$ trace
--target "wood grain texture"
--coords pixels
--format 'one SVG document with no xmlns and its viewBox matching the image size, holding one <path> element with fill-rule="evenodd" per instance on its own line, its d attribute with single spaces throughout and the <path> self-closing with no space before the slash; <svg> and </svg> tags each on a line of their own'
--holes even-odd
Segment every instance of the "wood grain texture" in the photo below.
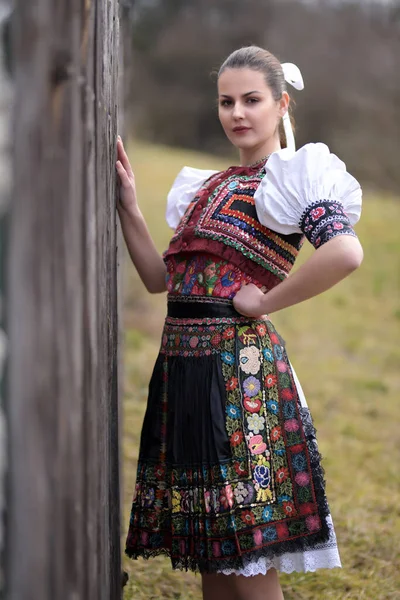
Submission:
<svg viewBox="0 0 400 600">
<path fill-rule="evenodd" d="M 119 452 L 117 352 L 118 339 L 117 250 L 115 203 L 115 144 L 117 125 L 118 53 L 118 0 L 16 0 L 14 31 L 15 72 L 14 185 L 10 237 L 9 286 L 9 330 L 12 358 L 9 369 L 9 418 L 12 468 L 9 484 L 7 591 L 10 600 L 112 600 L 120 598 L 120 539 Z"/>
<path fill-rule="evenodd" d="M 7 335 L 5 329 L 5 286 L 6 244 L 8 216 L 10 201 L 11 177 L 11 128 L 10 124 L 12 111 L 12 87 L 10 79 L 10 60 L 8 43 L 10 31 L 9 27 L 10 3 L 6 0 L 0 0 L 0 40 L 4 43 L 0 45 L 0 177 L 0 598 L 4 589 L 4 569 L 5 535 L 4 522 L 6 502 L 7 450 L 7 435 L 5 413 L 5 376 L 8 346 Z"/>
</svg>

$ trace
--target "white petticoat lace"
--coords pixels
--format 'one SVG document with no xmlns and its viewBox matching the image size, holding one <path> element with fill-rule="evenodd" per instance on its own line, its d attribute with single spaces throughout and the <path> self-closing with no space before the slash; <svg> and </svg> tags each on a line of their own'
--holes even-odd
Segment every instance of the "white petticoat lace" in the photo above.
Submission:
<svg viewBox="0 0 400 600">
<path fill-rule="evenodd" d="M 226 575 L 232 574 L 248 576 L 253 576 L 261 574 L 265 575 L 270 568 L 275 568 L 277 571 L 286 573 L 299 572 L 313 572 L 322 568 L 330 568 L 341 567 L 341 563 L 336 541 L 336 538 L 331 518 L 329 515 L 326 520 L 330 530 L 330 535 L 327 541 L 310 550 L 284 554 L 273 558 L 262 557 L 253 562 L 251 562 L 242 569 L 225 569 L 219 572 Z"/>
</svg>

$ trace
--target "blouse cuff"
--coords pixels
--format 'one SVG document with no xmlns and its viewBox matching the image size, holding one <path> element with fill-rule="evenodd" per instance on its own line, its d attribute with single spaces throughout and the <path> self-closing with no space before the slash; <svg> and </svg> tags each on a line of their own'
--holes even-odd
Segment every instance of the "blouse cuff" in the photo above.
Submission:
<svg viewBox="0 0 400 600">
<path fill-rule="evenodd" d="M 341 202 L 329 200 L 318 200 L 307 206 L 302 214 L 299 223 L 299 227 L 313 246 L 317 249 L 334 237 L 341 235 L 349 235 L 357 237 L 348 217 L 343 208 Z"/>
</svg>

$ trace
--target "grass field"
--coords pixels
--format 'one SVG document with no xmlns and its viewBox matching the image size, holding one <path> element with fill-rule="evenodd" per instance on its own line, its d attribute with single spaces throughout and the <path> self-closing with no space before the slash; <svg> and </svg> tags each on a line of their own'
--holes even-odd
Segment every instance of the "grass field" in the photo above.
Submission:
<svg viewBox="0 0 400 600">
<path fill-rule="evenodd" d="M 400 396 L 400 201 L 392 198 L 370 197 L 365 193 L 363 215 L 356 229 L 366 253 L 362 267 L 349 278 L 319 297 L 272 315 L 272 320 L 286 341 L 289 355 L 303 386 L 318 432 L 318 438 L 326 472 L 328 497 L 337 533 L 343 568 L 312 573 L 281 575 L 286 600 L 400 600 Z M 124 505 L 123 544 L 128 524 L 141 424 L 145 408 L 148 382 L 158 348 L 165 307 L 165 295 L 150 296 L 146 293 L 131 264 L 126 260 L 125 297 Z M 199 154 L 142 144 L 130 147 L 130 156 L 136 176 L 139 202 L 160 251 L 166 248 L 171 233 L 164 220 L 166 195 L 176 173 L 185 164 L 202 168 L 227 168 L 228 162 Z M 177 599 L 201 599 L 200 577 L 190 573 L 172 572 L 167 559 L 159 558 L 148 561 L 131 561 L 125 557 L 124 566 L 131 578 L 125 589 L 124 600 Z M 304 246 L 298 262 L 302 263 L 313 250 Z"/>
</svg>

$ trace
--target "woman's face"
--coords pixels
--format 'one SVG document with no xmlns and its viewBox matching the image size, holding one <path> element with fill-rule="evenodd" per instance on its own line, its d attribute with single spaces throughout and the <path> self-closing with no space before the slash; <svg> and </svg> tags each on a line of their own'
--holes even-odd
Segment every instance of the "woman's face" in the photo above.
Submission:
<svg viewBox="0 0 400 600">
<path fill-rule="evenodd" d="M 287 93 L 283 92 L 281 100 L 274 101 L 271 89 L 267 84 L 263 73 L 247 68 L 228 68 L 219 76 L 218 84 L 219 119 L 227 137 L 238 149 L 247 150 L 263 146 L 268 141 L 275 137 L 279 140 L 278 127 L 280 120 L 288 109 L 289 97 Z"/>
</svg>

